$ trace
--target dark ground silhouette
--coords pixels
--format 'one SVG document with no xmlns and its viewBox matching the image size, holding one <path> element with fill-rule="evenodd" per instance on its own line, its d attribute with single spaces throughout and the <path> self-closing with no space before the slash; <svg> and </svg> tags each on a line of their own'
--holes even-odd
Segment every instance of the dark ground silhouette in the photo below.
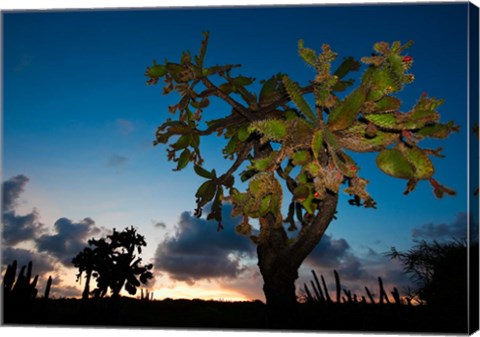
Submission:
<svg viewBox="0 0 480 337">
<path fill-rule="evenodd" d="M 119 299 L 105 298 L 83 301 L 79 299 L 37 299 L 28 306 L 4 307 L 3 323 L 7 325 L 36 326 L 68 326 L 85 327 L 89 326 L 114 327 L 201 328 L 248 330 L 268 330 L 266 323 L 266 305 L 259 301 L 249 302 L 226 302 L 195 300 L 177 300 L 147 301 L 124 297 Z M 320 331 L 385 332 L 457 333 L 467 333 L 467 309 L 461 310 L 457 308 L 387 304 L 349 303 L 308 303 L 299 305 L 295 330 Z"/>
</svg>

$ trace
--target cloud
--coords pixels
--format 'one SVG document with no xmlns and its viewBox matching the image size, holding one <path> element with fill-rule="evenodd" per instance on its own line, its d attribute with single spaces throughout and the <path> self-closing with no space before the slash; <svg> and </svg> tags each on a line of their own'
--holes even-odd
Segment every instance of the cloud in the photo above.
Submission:
<svg viewBox="0 0 480 337">
<path fill-rule="evenodd" d="M 385 284 L 391 284 L 392 286 L 403 287 L 410 285 L 410 281 L 408 276 L 403 272 L 403 267 L 400 261 L 396 259 L 392 259 L 385 253 L 380 253 L 370 248 L 367 255 L 359 258 L 367 270 L 368 268 L 368 274 L 376 280 L 381 276 Z"/>
<path fill-rule="evenodd" d="M 21 242 L 29 240 L 34 238 L 40 230 L 42 226 L 39 222 L 39 218 L 38 213 L 34 210 L 33 212 L 26 215 L 17 215 L 13 212 L 8 212 L 3 214 L 3 225 L 2 238 L 3 244 L 13 246 Z"/>
<path fill-rule="evenodd" d="M 87 240 L 101 232 L 99 228 L 95 226 L 95 222 L 90 218 L 86 218 L 76 223 L 69 219 L 65 218 L 61 218 L 56 221 L 54 225 L 56 233 L 52 235 L 41 235 L 36 241 L 38 251 L 45 252 L 58 259 L 63 264 L 68 267 L 72 266 L 71 262 L 72 258 L 78 254 L 86 245 Z"/>
<path fill-rule="evenodd" d="M 235 278 L 227 279 L 222 279 L 220 285 L 223 289 L 227 289 L 240 294 L 244 296 L 245 298 L 254 299 L 265 301 L 265 297 L 262 288 L 263 280 L 258 267 L 255 262 L 245 266 L 245 270 Z"/>
<path fill-rule="evenodd" d="M 25 187 L 29 180 L 29 178 L 24 175 L 17 175 L 2 183 L 2 221 L 3 225 L 2 234 L 2 242 L 4 245 L 13 246 L 21 242 L 35 238 L 42 230 L 43 225 L 40 223 L 38 213 L 35 209 L 30 213 L 23 215 L 18 215 L 15 209 L 18 204 L 20 195 L 25 191 Z"/>
<path fill-rule="evenodd" d="M 155 255 L 155 267 L 157 271 L 163 271 L 168 273 L 172 279 L 193 284 L 196 280 L 220 278 L 233 278 L 238 276 L 246 270 L 242 260 L 253 256 L 255 252 L 253 243 L 247 238 L 236 234 L 233 228 L 238 221 L 229 217 L 231 205 L 224 205 L 224 230 L 217 232 L 217 223 L 192 216 L 189 212 L 182 212 L 176 228 L 176 232 L 173 237 L 166 236 L 163 242 L 158 245 Z"/>
<path fill-rule="evenodd" d="M 451 240 L 452 238 L 459 239 L 463 239 L 467 237 L 467 233 L 468 219 L 467 213 L 462 212 L 458 213 L 456 219 L 451 223 L 442 223 L 438 224 L 430 223 L 424 224 L 412 230 L 412 238 L 415 239 L 437 240 L 438 241 Z"/>
<path fill-rule="evenodd" d="M 153 222 L 153 224 L 155 228 L 166 229 L 167 226 L 166 225 L 164 222 L 158 221 L 160 222 Z"/>
<path fill-rule="evenodd" d="M 81 295 L 82 294 L 82 290 L 74 286 L 71 286 L 63 284 L 62 283 L 61 287 L 56 287 L 56 286 L 58 282 L 55 282 L 55 280 L 52 280 L 52 287 L 50 293 L 50 298 L 66 298 L 77 297 Z M 40 296 L 44 296 L 43 295 L 44 294 L 38 293 L 41 294 Z"/>
<path fill-rule="evenodd" d="M 37 296 L 42 297 L 44 293 L 47 282 L 49 276 L 51 276 L 53 280 L 50 295 L 55 293 L 59 294 L 64 292 L 63 287 L 55 287 L 63 281 L 59 278 L 59 272 L 56 259 L 44 253 L 41 253 L 31 250 L 19 248 L 4 247 L 2 250 L 2 270 L 5 270 L 8 264 L 12 264 L 15 259 L 17 262 L 16 276 L 18 276 L 22 267 L 27 266 L 30 261 L 32 262 L 32 278 L 38 275 L 39 277 L 36 287 L 38 291 Z M 78 296 L 78 290 L 76 294 Z M 67 295 L 61 295 L 64 297 Z"/>
<path fill-rule="evenodd" d="M 24 175 L 17 175 L 4 182 L 2 186 L 2 226 L 2 256 L 1 266 L 5 269 L 7 265 L 17 259 L 17 275 L 22 267 L 32 261 L 34 275 L 40 275 L 37 287 L 39 296 L 42 296 L 49 275 L 53 277 L 52 290 L 51 294 L 58 297 L 78 295 L 79 291 L 75 288 L 64 284 L 60 276 L 62 271 L 61 264 L 68 267 L 73 267 L 71 259 L 86 246 L 89 238 L 103 232 L 103 228 L 96 227 L 94 221 L 88 217 L 76 223 L 66 218 L 59 218 L 54 225 L 54 234 L 49 234 L 45 225 L 40 223 L 37 209 L 26 215 L 17 215 L 16 210 L 21 194 L 25 192 L 25 187 L 30 179 Z M 20 248 L 15 245 L 26 242 Z M 30 245 L 32 249 L 24 249 Z"/>
<path fill-rule="evenodd" d="M 5 247 L 2 251 L 2 267 L 12 263 L 15 259 L 17 262 L 17 273 L 22 266 L 26 265 L 32 260 L 32 271 L 34 275 L 44 275 L 53 273 L 55 270 L 55 263 L 56 261 L 46 254 L 39 253 L 34 251 L 20 248 Z"/>
<path fill-rule="evenodd" d="M 342 238 L 334 238 L 326 234 L 317 246 L 307 258 L 305 264 L 301 281 L 309 283 L 313 276 L 305 270 L 307 265 L 312 268 L 319 274 L 329 275 L 329 288 L 335 287 L 333 276 L 333 270 L 337 270 L 339 274 L 344 287 L 360 294 L 365 294 L 364 287 L 366 286 L 371 290 L 378 290 L 378 277 L 381 277 L 387 292 L 396 287 L 405 293 L 407 288 L 414 285 L 408 275 L 404 273 L 402 263 L 396 259 L 391 259 L 385 252 L 378 252 L 368 246 L 366 252 L 353 251 L 348 241 Z M 436 223 L 429 223 L 418 226 L 412 230 L 412 240 L 421 239 L 440 241 L 465 238 L 467 233 L 468 215 L 460 212 L 452 222 Z M 471 220 L 472 228 L 479 228 Z"/>
<path fill-rule="evenodd" d="M 126 136 L 132 133 L 134 130 L 135 129 L 133 124 L 131 121 L 124 119 L 117 119 L 115 122 L 116 126 L 118 130 L 121 135 Z"/>
<path fill-rule="evenodd" d="M 325 266 L 333 266 L 338 265 L 341 261 L 347 254 L 350 249 L 350 245 L 348 243 L 345 239 L 334 239 L 326 233 L 319 243 L 312 252 L 307 258 L 307 259 L 315 264 L 319 264 Z"/>
<path fill-rule="evenodd" d="M 405 289 L 412 284 L 409 277 L 403 273 L 402 266 L 400 262 L 396 260 L 392 260 L 384 253 L 377 252 L 371 248 L 367 247 L 366 252 L 354 252 L 347 240 L 342 238 L 336 239 L 329 235 L 325 235 L 318 245 L 306 259 L 299 273 L 300 277 L 297 283 L 297 290 L 301 293 L 303 290 L 303 284 L 307 284 L 310 288 L 310 283 L 313 279 L 312 270 L 314 270 L 318 276 L 323 275 L 331 296 L 335 296 L 335 291 L 336 287 L 333 270 L 336 270 L 340 277 L 342 289 L 347 289 L 360 296 L 366 296 L 365 286 L 378 295 L 379 292 L 378 277 L 381 277 L 387 294 L 395 287 L 400 290 L 402 294 L 406 294 Z"/>
<path fill-rule="evenodd" d="M 86 243 L 87 239 L 101 232 L 100 228 L 96 227 L 94 221 L 88 217 L 76 223 L 66 218 L 60 218 L 54 223 L 55 234 L 51 235 L 47 233 L 45 225 L 39 222 L 39 215 L 36 209 L 25 215 L 20 215 L 16 214 L 16 207 L 21 194 L 25 191 L 25 187 L 30 179 L 24 175 L 17 175 L 4 182 L 2 187 L 3 199 L 3 218 L 2 240 L 3 252 L 9 253 L 8 258 L 15 252 L 21 256 L 25 256 L 28 251 L 7 249 L 13 247 L 20 242 L 29 241 L 33 241 L 36 245 L 38 252 L 44 252 L 57 259 L 66 266 L 70 266 L 72 257 L 82 250 Z"/>
<path fill-rule="evenodd" d="M 19 197 L 21 193 L 25 192 L 25 187 L 29 180 L 27 176 L 21 174 L 11 178 L 3 183 L 2 190 L 2 206 L 4 212 L 10 212 L 14 210 L 18 202 Z"/>
<path fill-rule="evenodd" d="M 127 157 L 120 155 L 116 154 L 113 154 L 108 158 L 107 162 L 107 166 L 116 168 L 119 167 L 126 165 L 129 159 Z"/>
<path fill-rule="evenodd" d="M 325 234 L 320 242 L 306 259 L 306 263 L 316 268 L 335 269 L 345 277 L 348 279 L 357 279 L 365 275 L 366 273 L 361 262 L 358 257 L 353 254 L 347 241 L 343 238 L 335 239 L 327 234 Z"/>
</svg>

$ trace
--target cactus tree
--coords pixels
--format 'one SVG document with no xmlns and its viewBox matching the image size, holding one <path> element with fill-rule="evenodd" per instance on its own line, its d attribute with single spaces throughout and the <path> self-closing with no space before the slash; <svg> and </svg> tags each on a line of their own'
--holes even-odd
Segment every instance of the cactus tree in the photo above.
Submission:
<svg viewBox="0 0 480 337">
<path fill-rule="evenodd" d="M 93 292 L 100 297 L 104 297 L 110 287 L 112 297 L 118 298 L 120 293 L 123 288 L 131 295 L 135 295 L 138 287 L 142 284 L 147 284 L 149 280 L 153 278 L 151 271 L 153 264 L 141 265 L 142 258 L 138 257 L 136 253 L 141 254 L 143 246 L 147 246 L 143 235 L 138 234 L 135 228 L 131 227 L 119 232 L 114 228 L 112 234 L 106 236 L 106 238 L 92 239 L 88 241 L 89 246 L 75 256 L 72 260 L 73 265 L 78 268 L 77 281 L 80 281 L 84 271 L 86 275 L 86 281 L 84 290 L 82 294 L 82 299 L 88 299 L 90 291 L 89 284 L 92 276 L 96 279 L 97 287 Z"/>
<path fill-rule="evenodd" d="M 316 76 L 306 85 L 301 85 L 285 74 L 279 73 L 262 82 L 258 95 L 247 89 L 254 82 L 253 78 L 233 74 L 238 65 L 217 65 L 207 67 L 204 63 L 209 35 L 206 32 L 198 55 L 192 57 L 189 52 L 184 52 L 179 63 L 166 61 L 162 64 L 154 63 L 146 69 L 147 84 L 156 84 L 163 78 L 165 85 L 162 93 L 178 92 L 180 99 L 178 103 L 167 108 L 172 116 L 157 128 L 155 144 L 168 144 L 168 160 L 176 163 L 176 170 L 182 170 L 191 162 L 195 172 L 205 180 L 196 193 L 197 203 L 196 215 L 201 217 L 203 206 L 211 205 L 207 219 L 216 220 L 222 229 L 222 203 L 229 202 L 233 205 L 232 216 L 242 216 L 243 220 L 236 228 L 237 232 L 249 236 L 257 246 L 258 264 L 263 278 L 270 323 L 284 325 L 287 317 L 280 313 L 294 307 L 296 302 L 294 285 L 300 265 L 322 238 L 336 211 L 339 193 L 344 192 L 352 197 L 349 204 L 366 207 L 375 207 L 375 202 L 366 189 L 368 181 L 360 176 L 358 165 L 348 153 L 378 152 L 376 163 L 380 170 L 393 177 L 407 180 L 405 194 L 412 192 L 419 181 L 424 180 L 431 184 L 437 197 L 455 193 L 434 179 L 434 167 L 430 156 L 441 156 L 438 150 L 420 147 L 420 141 L 425 138 L 445 138 L 458 128 L 453 122 L 441 123 L 437 109 L 443 101 L 423 94 L 409 112 L 400 112 L 401 101 L 394 95 L 415 78 L 409 71 L 414 59 L 404 52 L 411 44 L 378 42 L 374 46 L 374 53 L 358 62 L 351 57 L 345 58 L 337 69 L 331 69 L 337 54 L 327 45 L 323 45 L 321 53 L 305 47 L 303 41 L 299 41 L 298 47 L 301 58 L 315 70 Z M 210 135 L 223 136 L 227 142 L 222 151 L 224 158 L 233 161 L 228 170 L 220 175 L 213 169 L 205 167 L 200 148 L 200 139 Z M 212 99 L 219 99 L 230 106 L 231 113 L 221 118 L 210 120 L 205 112 Z M 362 62 L 366 68 L 357 86 L 352 88 L 354 81 L 346 78 L 350 72 L 359 70 Z M 259 226 L 258 230 L 251 229 L 255 221 Z M 285 204 L 286 215 L 281 214 Z"/>
</svg>

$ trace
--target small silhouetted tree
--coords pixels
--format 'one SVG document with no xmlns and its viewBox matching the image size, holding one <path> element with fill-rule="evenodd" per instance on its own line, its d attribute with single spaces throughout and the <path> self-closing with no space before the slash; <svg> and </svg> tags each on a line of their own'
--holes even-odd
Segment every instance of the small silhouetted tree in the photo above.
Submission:
<svg viewBox="0 0 480 337">
<path fill-rule="evenodd" d="M 478 243 L 469 247 L 466 241 L 454 241 L 442 243 L 435 241 L 429 242 L 422 240 L 409 250 L 404 252 L 400 252 L 393 247 L 389 255 L 392 258 L 399 259 L 403 265 L 404 272 L 410 276 L 416 285 L 415 294 L 429 305 L 459 308 L 466 309 L 468 298 L 468 263 L 467 261 L 470 248 L 470 256 L 476 260 L 477 267 L 470 271 L 478 273 Z M 478 287 L 478 284 L 471 285 Z"/>
<path fill-rule="evenodd" d="M 133 227 L 131 227 L 119 232 L 114 229 L 112 234 L 100 239 L 92 239 L 88 241 L 89 247 L 87 247 L 75 257 L 72 261 L 75 267 L 79 269 L 77 276 L 78 281 L 84 271 L 86 274 L 86 282 L 82 297 L 88 299 L 90 278 L 94 277 L 98 286 L 94 290 L 95 295 L 99 297 L 105 296 L 109 288 L 113 297 L 118 297 L 123 287 L 130 295 L 135 295 L 137 290 L 141 283 L 146 284 L 153 276 L 151 271 L 153 264 L 143 265 L 141 263 L 142 259 L 135 254 L 141 254 L 142 248 L 147 245 L 143 236 L 139 235 Z"/>
<path fill-rule="evenodd" d="M 157 84 L 162 77 L 165 82 L 163 93 L 178 92 L 179 102 L 167 108 L 171 115 L 157 130 L 155 144 L 169 144 L 167 159 L 176 162 L 176 170 L 182 170 L 191 162 L 196 173 L 207 180 L 196 191 L 197 204 L 196 215 L 201 217 L 204 206 L 211 205 L 207 219 L 216 220 L 222 229 L 222 202 L 233 203 L 233 216 L 242 215 L 243 221 L 235 228 L 238 232 L 249 236 L 257 246 L 258 263 L 263 279 L 270 326 L 287 326 L 291 323 L 296 301 L 294 284 L 301 264 L 321 239 L 334 216 L 342 186 L 346 184 L 345 192 L 351 196 L 350 204 L 357 206 L 375 207 L 375 202 L 366 189 L 368 181 L 359 176 L 359 167 L 348 153 L 378 152 L 376 164 L 385 174 L 407 180 L 406 194 L 412 191 L 420 180 L 429 180 L 437 197 L 455 193 L 433 179 L 434 165 L 428 156 L 440 156 L 440 149 L 423 149 L 419 143 L 423 138 L 445 138 L 458 129 L 453 122 L 441 123 L 437 109 L 443 101 L 423 94 L 409 112 L 400 112 L 401 102 L 395 95 L 404 85 L 413 81 L 415 76 L 408 73 L 414 58 L 403 53 L 411 44 L 378 42 L 374 46 L 374 54 L 361 60 L 367 67 L 358 85 L 346 95 L 341 94 L 355 83 L 346 77 L 350 72 L 360 70 L 361 63 L 348 56 L 333 72 L 332 63 L 338 55 L 326 44 L 319 55 L 300 41 L 298 46 L 299 54 L 315 73 L 309 84 L 301 85 L 285 74 L 279 73 L 261 83 L 258 94 L 247 88 L 255 82 L 254 78 L 233 74 L 238 65 L 205 65 L 208 36 L 206 32 L 199 54 L 194 56 L 184 51 L 179 63 L 166 61 L 146 68 L 147 84 Z M 221 151 L 224 157 L 232 160 L 231 167 L 222 174 L 204 166 L 199 139 L 211 135 L 226 138 L 226 144 Z M 217 119 L 209 119 L 205 112 L 212 99 L 223 101 L 232 110 Z M 258 219 L 259 231 L 254 235 L 251 219 Z M 282 205 L 285 201 L 289 212 L 282 217 Z M 249 185 L 243 192 L 238 178 Z M 306 100 L 308 95 L 312 96 L 313 105 Z M 295 237 L 287 234 L 287 230 L 296 233 Z"/>
</svg>

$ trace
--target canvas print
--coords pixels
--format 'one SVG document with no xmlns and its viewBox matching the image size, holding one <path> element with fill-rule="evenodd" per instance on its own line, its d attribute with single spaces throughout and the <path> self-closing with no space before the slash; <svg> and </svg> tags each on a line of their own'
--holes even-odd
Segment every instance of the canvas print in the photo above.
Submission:
<svg viewBox="0 0 480 337">
<path fill-rule="evenodd" d="M 435 3 L 308 5 L 60 10 L 7 10 L 2 12 L 3 65 L 1 294 L 3 326 L 132 328 L 310 332 L 469 334 L 478 330 L 478 234 L 478 8 L 469 2 Z"/>
</svg>

